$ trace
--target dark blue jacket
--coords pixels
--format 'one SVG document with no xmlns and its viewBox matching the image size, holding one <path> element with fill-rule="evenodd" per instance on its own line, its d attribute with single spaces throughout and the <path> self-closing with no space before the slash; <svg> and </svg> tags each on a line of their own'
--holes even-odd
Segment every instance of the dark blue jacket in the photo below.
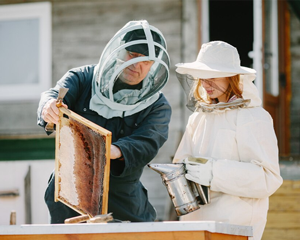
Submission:
<svg viewBox="0 0 300 240">
<path fill-rule="evenodd" d="M 168 138 L 168 125 L 170 121 L 171 113 L 171 107 L 162 93 L 157 101 L 145 109 L 133 115 L 122 118 L 116 117 L 110 119 L 106 119 L 95 112 L 89 109 L 94 65 L 91 65 L 73 69 L 68 72 L 58 81 L 56 86 L 42 94 L 38 110 L 38 125 L 45 127 L 45 123 L 41 117 L 42 108 L 48 100 L 52 98 L 57 98 L 59 88 L 63 87 L 70 88 L 63 100 L 67 104 L 69 109 L 112 132 L 112 143 L 120 148 L 125 161 L 111 160 L 111 169 L 109 190 L 108 211 L 113 213 L 113 217 L 120 220 L 139 221 L 151 221 L 155 220 L 156 214 L 154 209 L 148 200 L 147 191 L 139 180 L 144 168 L 157 154 L 159 149 Z"/>
</svg>

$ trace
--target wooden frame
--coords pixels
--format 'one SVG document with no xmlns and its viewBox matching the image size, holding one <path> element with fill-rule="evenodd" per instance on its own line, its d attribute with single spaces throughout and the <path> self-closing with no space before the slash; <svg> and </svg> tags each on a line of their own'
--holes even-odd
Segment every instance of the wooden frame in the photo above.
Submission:
<svg viewBox="0 0 300 240">
<path fill-rule="evenodd" d="M 280 156 L 289 156 L 290 154 L 290 108 L 292 93 L 291 67 L 290 38 L 291 33 L 290 24 L 290 15 L 288 3 L 287 1 L 278 1 L 278 5 L 279 41 L 279 63 L 280 85 L 280 91 L 279 126 L 278 136 L 279 140 L 278 142 L 280 151 Z"/>
<path fill-rule="evenodd" d="M 111 132 L 82 117 L 79 115 L 61 106 L 59 116 L 59 122 L 56 127 L 55 173 L 55 201 L 60 201 L 79 213 L 91 217 L 107 213 L 108 205 L 109 178 L 110 170 L 110 158 Z"/>
<path fill-rule="evenodd" d="M 267 92 L 264 87 L 263 93 L 263 105 L 266 110 L 270 113 L 273 119 L 274 123 L 274 127 L 278 141 L 279 153 L 280 156 L 289 156 L 290 152 L 290 111 L 291 89 L 291 76 L 290 41 L 289 14 L 287 3 L 287 1 L 280 1 L 276 0 L 273 4 L 277 3 L 278 17 L 278 61 L 278 74 L 279 94 L 278 96 L 274 96 Z M 263 41 L 265 41 L 265 35 L 266 31 L 264 31 L 265 25 L 265 16 L 263 13 L 263 29 L 262 33 Z M 265 87 L 266 81 L 265 70 L 263 75 Z M 265 1 L 262 1 L 262 6 L 264 10 L 265 7 Z M 263 59 L 263 63 L 265 63 L 265 59 Z"/>
</svg>

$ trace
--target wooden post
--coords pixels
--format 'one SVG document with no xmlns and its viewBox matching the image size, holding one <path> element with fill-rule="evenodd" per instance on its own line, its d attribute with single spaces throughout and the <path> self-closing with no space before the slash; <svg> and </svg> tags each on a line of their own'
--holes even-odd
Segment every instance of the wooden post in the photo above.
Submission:
<svg viewBox="0 0 300 240">
<path fill-rule="evenodd" d="M 16 225 L 16 211 L 11 211 L 10 218 L 10 225 Z"/>
</svg>

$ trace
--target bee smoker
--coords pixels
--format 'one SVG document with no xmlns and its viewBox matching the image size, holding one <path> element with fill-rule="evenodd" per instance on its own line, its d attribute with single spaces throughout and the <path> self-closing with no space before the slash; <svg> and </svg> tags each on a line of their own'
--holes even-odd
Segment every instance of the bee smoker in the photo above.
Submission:
<svg viewBox="0 0 300 240">
<path fill-rule="evenodd" d="M 178 216 L 184 215 L 199 209 L 201 205 L 209 203 L 209 192 L 207 187 L 204 188 L 200 185 L 186 179 L 185 176 L 185 169 L 184 164 L 181 163 L 177 164 L 148 164 L 148 167 L 152 169 L 160 174 L 175 208 L 175 210 Z"/>
</svg>

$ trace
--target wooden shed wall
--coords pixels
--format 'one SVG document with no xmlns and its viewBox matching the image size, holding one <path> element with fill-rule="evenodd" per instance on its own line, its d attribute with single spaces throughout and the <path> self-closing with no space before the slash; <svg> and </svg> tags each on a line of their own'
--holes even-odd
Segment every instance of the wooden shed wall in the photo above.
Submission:
<svg viewBox="0 0 300 240">
<path fill-rule="evenodd" d="M 171 61 L 171 76 L 169 82 L 163 91 L 164 91 L 173 108 L 173 112 L 177 115 L 177 108 L 180 107 L 180 98 L 181 90 L 175 76 L 175 63 L 180 62 L 181 50 L 181 0 L 154 0 L 150 1 L 146 0 L 90 0 L 86 1 L 80 0 L 76 0 L 72 1 L 68 0 L 51 0 L 52 8 L 52 86 L 71 68 L 89 64 L 97 63 L 100 57 L 102 51 L 107 43 L 115 33 L 129 21 L 134 20 L 144 19 L 161 30 L 166 38 Z M 5 135 L 9 136 L 16 135 L 39 135 L 44 136 L 44 132 L 41 128 L 36 126 L 36 112 L 38 100 L 34 101 L 6 102 L 0 102 L 0 113 L 5 113 L 0 115 L 0 135 Z M 27 1 L 15 0 L 0 0 L 0 5 L 37 2 L 44 2 L 32 0 Z"/>
<path fill-rule="evenodd" d="M 97 63 L 104 48 L 113 35 L 129 21 L 134 20 L 146 19 L 152 25 L 160 29 L 165 36 L 171 61 L 169 81 L 162 91 L 172 106 L 172 115 L 169 132 L 169 138 L 152 162 L 170 163 L 182 134 L 186 118 L 181 116 L 187 113 L 183 104 L 184 95 L 175 75 L 175 64 L 182 61 L 183 52 L 182 33 L 182 25 L 189 22 L 190 18 L 198 19 L 196 15 L 187 14 L 183 23 L 182 18 L 183 2 L 191 6 L 190 10 L 198 11 L 194 6 L 197 0 L 101 0 L 51 0 L 52 10 L 52 87 L 69 69 L 80 66 Z M 28 138 L 36 137 L 41 138 L 48 138 L 42 129 L 36 125 L 36 112 L 39 100 L 35 101 L 9 102 L 0 102 L 0 137 L 5 138 L 17 137 Z M 159 175 L 146 167 L 142 179 L 149 192 L 150 200 L 157 210 L 159 220 L 166 220 L 168 216 L 168 208 L 171 202 Z M 193 50 L 192 46 L 197 46 L 197 33 L 189 26 L 189 32 L 193 37 L 188 38 L 188 48 Z M 33 0 L 26 1 L 22 0 L 0 0 L 0 5 L 37 2 L 45 2 Z M 184 60 L 194 60 L 196 51 L 192 50 L 194 54 Z"/>
</svg>

